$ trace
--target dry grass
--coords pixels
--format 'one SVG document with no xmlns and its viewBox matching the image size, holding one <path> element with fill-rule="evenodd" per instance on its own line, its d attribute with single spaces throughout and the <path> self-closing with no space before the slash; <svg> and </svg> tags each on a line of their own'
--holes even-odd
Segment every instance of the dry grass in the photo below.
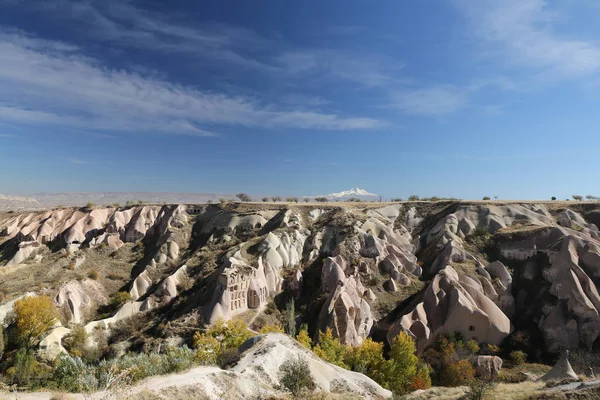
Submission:
<svg viewBox="0 0 600 400">
<path fill-rule="evenodd" d="M 536 393 L 541 388 L 545 385 L 540 382 L 526 381 L 516 384 L 501 383 L 497 385 L 489 396 L 489 400 L 523 400 L 527 399 Z"/>
<path fill-rule="evenodd" d="M 433 387 L 423 391 L 414 392 L 408 395 L 400 398 L 402 399 L 411 400 L 434 400 L 432 399 L 441 400 L 456 400 L 463 396 L 467 390 L 467 387 L 457 387 L 453 388 L 441 387 Z"/>
</svg>

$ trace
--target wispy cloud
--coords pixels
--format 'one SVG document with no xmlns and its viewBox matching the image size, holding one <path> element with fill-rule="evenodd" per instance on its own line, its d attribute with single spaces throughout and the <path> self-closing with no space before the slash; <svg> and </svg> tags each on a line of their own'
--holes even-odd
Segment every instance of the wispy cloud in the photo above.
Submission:
<svg viewBox="0 0 600 400">
<path fill-rule="evenodd" d="M 73 158 L 64 158 L 63 160 L 70 163 L 75 164 L 87 164 L 88 162 L 84 160 Z"/>
<path fill-rule="evenodd" d="M 452 85 L 441 85 L 439 86 L 429 87 L 407 90 L 393 95 L 393 102 L 391 106 L 398 108 L 407 114 L 427 116 L 438 116 L 452 113 L 466 106 L 469 101 L 467 91 Z"/>
<path fill-rule="evenodd" d="M 148 9 L 137 7 L 133 2 L 116 0 L 90 1 L 83 2 L 33 0 L 25 2 L 14 2 L 18 7 L 53 15 L 54 18 L 60 18 L 78 23 L 85 27 L 85 34 L 112 46 L 142 49 L 168 53 L 184 53 L 194 56 L 199 61 L 226 61 L 247 67 L 270 69 L 269 66 L 246 54 L 247 49 L 263 48 L 274 44 L 271 40 L 261 36 L 255 32 L 244 28 L 218 23 L 204 23 L 200 26 L 191 26 L 186 20 L 185 16 L 154 12 Z"/>
<path fill-rule="evenodd" d="M 558 33 L 555 26 L 560 15 L 550 9 L 547 2 L 543 0 L 483 0 L 479 1 L 457 0 L 456 2 L 468 18 L 473 36 L 476 40 L 482 40 L 487 52 L 497 52 L 504 62 L 511 66 L 528 68 L 530 72 L 541 74 L 548 78 L 568 78 L 586 76 L 600 71 L 600 46 L 596 39 L 567 37 Z"/>
<path fill-rule="evenodd" d="M 0 133 L 0 137 L 7 138 L 11 138 L 16 136 L 12 134 L 11 134 Z"/>
<path fill-rule="evenodd" d="M 408 87 L 403 90 L 392 93 L 391 98 L 391 102 L 388 107 L 396 108 L 410 115 L 414 115 L 436 117 L 454 113 L 466 107 L 476 106 L 488 114 L 493 110 L 498 112 L 500 108 L 496 105 L 474 105 L 472 98 L 480 91 L 487 88 L 493 88 L 503 90 L 511 90 L 515 88 L 514 83 L 509 79 L 501 77 L 473 79 L 470 83 L 461 85 L 449 84 L 426 85 L 421 87 L 414 88 Z"/>
<path fill-rule="evenodd" d="M 99 61 L 80 55 L 73 46 L 58 42 L 52 42 L 14 33 L 0 33 L 0 85 L 3 89 L 0 95 L 0 120 L 17 123 L 53 125 L 90 130 L 179 133 L 200 136 L 216 136 L 219 128 L 226 126 L 266 127 L 335 130 L 368 129 L 382 126 L 383 122 L 373 118 L 349 117 L 316 111 L 287 109 L 271 104 L 266 104 L 253 97 L 207 92 L 173 83 L 158 77 L 145 77 L 139 73 L 105 68 Z"/>
<path fill-rule="evenodd" d="M 333 78 L 338 80 L 349 81 L 364 87 L 382 87 L 392 83 L 407 82 L 405 78 L 399 79 L 399 72 L 403 68 L 403 63 L 388 57 L 376 54 L 359 54 L 330 49 L 315 49 L 311 50 L 300 50 L 284 52 L 275 58 L 275 63 L 289 75 L 301 75 L 305 78 Z"/>
</svg>

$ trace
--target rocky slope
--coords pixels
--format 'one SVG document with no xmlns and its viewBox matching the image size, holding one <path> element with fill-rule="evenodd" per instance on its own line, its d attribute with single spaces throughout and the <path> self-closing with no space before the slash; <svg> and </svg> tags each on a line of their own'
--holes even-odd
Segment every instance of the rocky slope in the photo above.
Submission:
<svg viewBox="0 0 600 400">
<path fill-rule="evenodd" d="M 92 210 L 68 208 L 39 212 L 0 214 L 0 284 L 4 308 L 10 310 L 10 302 L 26 293 L 52 295 L 64 318 L 43 342 L 41 351 L 51 358 L 63 349 L 61 340 L 76 324 L 92 334 L 102 330 L 110 335 L 133 316 L 140 325 L 134 336 L 120 344 L 134 348 L 150 343 L 181 343 L 201 324 L 239 316 L 255 328 L 278 317 L 290 298 L 296 299 L 297 325 L 306 322 L 312 335 L 329 327 L 345 344 L 358 345 L 368 336 L 393 338 L 400 330 L 413 334 L 421 352 L 440 334 L 458 331 L 480 342 L 499 344 L 517 329 L 539 334 L 547 351 L 555 352 L 562 348 L 594 348 L 600 331 L 600 298 L 597 287 L 600 276 L 600 234 L 595 224 L 600 207 L 591 203 L 505 203 L 409 202 L 403 203 L 305 204 L 150 205 L 121 208 L 100 207 Z M 132 299 L 112 309 L 109 300 L 116 291 L 127 291 Z"/>
</svg>

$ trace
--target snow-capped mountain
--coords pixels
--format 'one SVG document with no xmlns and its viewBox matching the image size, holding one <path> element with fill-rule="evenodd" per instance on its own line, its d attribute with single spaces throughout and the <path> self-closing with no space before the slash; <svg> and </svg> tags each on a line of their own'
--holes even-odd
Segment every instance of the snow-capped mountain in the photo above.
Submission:
<svg viewBox="0 0 600 400">
<path fill-rule="evenodd" d="M 333 193 L 326 196 L 326 197 L 341 198 L 346 198 L 355 197 L 359 198 L 366 197 L 371 197 L 375 198 L 379 196 L 376 194 L 371 193 L 363 189 L 358 187 L 355 187 L 351 189 L 337 193 Z"/>
<path fill-rule="evenodd" d="M 379 195 L 371 193 L 363 189 L 358 187 L 351 188 L 352 189 L 336 193 L 332 193 L 327 195 L 311 196 L 305 196 L 305 198 L 314 199 L 320 197 L 324 197 L 332 201 L 342 201 L 347 200 L 353 198 L 359 199 L 363 201 L 372 201 L 378 199 Z"/>
</svg>

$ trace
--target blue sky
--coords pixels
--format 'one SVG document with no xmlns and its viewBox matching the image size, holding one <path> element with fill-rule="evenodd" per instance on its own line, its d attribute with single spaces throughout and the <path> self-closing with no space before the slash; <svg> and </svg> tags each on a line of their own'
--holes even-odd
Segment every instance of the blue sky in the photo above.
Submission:
<svg viewBox="0 0 600 400">
<path fill-rule="evenodd" d="M 0 192 L 12 194 L 76 191 L 246 192 L 260 194 L 307 195 L 335 192 L 358 186 L 387 197 L 406 197 L 411 194 L 479 198 L 485 195 L 517 199 L 565 198 L 573 194 L 599 194 L 600 154 L 600 5 L 593 1 L 492 0 L 354 1 L 137 1 L 111 0 L 76 2 L 72 1 L 4 0 L 0 2 L 0 169 Z"/>
</svg>

